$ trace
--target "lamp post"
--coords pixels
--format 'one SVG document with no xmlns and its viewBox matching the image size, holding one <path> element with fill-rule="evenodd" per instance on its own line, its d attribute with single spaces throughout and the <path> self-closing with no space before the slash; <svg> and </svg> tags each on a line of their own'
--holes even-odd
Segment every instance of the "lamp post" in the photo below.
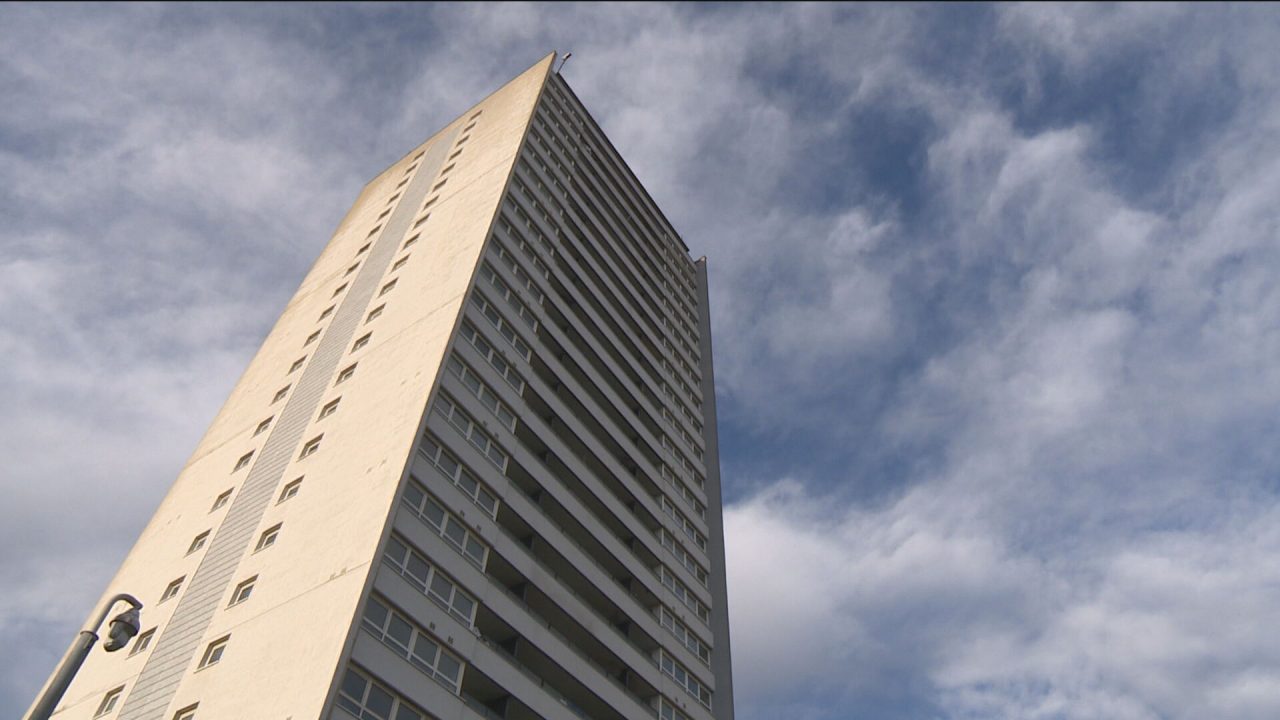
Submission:
<svg viewBox="0 0 1280 720">
<path fill-rule="evenodd" d="M 111 598 L 88 627 L 82 630 L 47 684 L 42 694 L 28 713 L 27 720 L 48 720 L 69 685 L 98 638 L 97 632 L 116 602 L 127 602 L 131 607 L 112 618 L 108 631 L 108 638 L 103 646 L 106 651 L 113 652 L 126 646 L 140 629 L 140 611 L 143 604 L 131 595 L 120 593 Z"/>
</svg>

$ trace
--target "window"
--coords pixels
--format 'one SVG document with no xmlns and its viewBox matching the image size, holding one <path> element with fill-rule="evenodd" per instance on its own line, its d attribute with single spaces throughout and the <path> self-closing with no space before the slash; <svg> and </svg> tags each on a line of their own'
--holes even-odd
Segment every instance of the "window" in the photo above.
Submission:
<svg viewBox="0 0 1280 720">
<path fill-rule="evenodd" d="M 210 510 L 210 512 L 216 511 L 226 505 L 230 498 L 234 490 L 228 489 L 219 495 L 215 500 Z"/>
<path fill-rule="evenodd" d="M 429 212 L 418 219 L 414 224 L 412 229 L 416 230 L 426 222 L 430 216 Z"/>
<path fill-rule="evenodd" d="M 444 609 L 458 617 L 469 627 L 473 625 L 477 601 L 459 587 L 454 581 L 435 568 L 416 550 L 410 548 L 396 537 L 392 535 L 382 561 L 403 577 L 420 592 L 426 595 Z"/>
<path fill-rule="evenodd" d="M 367 237 L 371 238 L 381 229 L 381 225 L 379 225 L 372 229 L 369 233 Z"/>
<path fill-rule="evenodd" d="M 259 423 L 255 430 L 253 434 L 255 437 L 266 431 L 269 427 L 273 418 L 273 416 L 266 419 Z"/>
<path fill-rule="evenodd" d="M 473 122 L 463 128 L 463 132 L 467 132 L 474 128 L 475 126 L 475 122 Z"/>
<path fill-rule="evenodd" d="M 422 158 L 425 154 L 425 150 L 421 151 L 415 155 L 411 162 L 415 162 Z"/>
<path fill-rule="evenodd" d="M 272 403 L 278 402 L 284 398 L 287 394 L 291 386 L 287 385 L 278 391 L 272 399 Z"/>
<path fill-rule="evenodd" d="M 448 369 L 459 378 L 462 382 L 500 422 L 510 430 L 514 430 L 516 421 L 514 414 L 502 403 L 498 399 L 495 393 L 468 367 L 458 359 L 456 355 L 451 355 L 447 361 Z"/>
<path fill-rule="evenodd" d="M 186 707 L 180 710 L 174 715 L 173 720 L 194 720 L 196 716 L 195 714 L 198 704 Z"/>
<path fill-rule="evenodd" d="M 340 397 L 331 401 L 323 406 L 318 415 L 318 419 L 323 419 L 336 412 L 340 401 Z"/>
<path fill-rule="evenodd" d="M 507 455 L 480 425 L 476 422 L 459 406 L 446 395 L 442 394 L 435 402 L 435 411 L 449 421 L 464 438 L 468 439 L 478 451 L 505 473 L 507 461 Z"/>
<path fill-rule="evenodd" d="M 156 628 L 152 628 L 141 633 L 135 640 L 133 647 L 130 651 L 129 656 L 136 655 L 148 649 L 155 634 Z"/>
<path fill-rule="evenodd" d="M 427 209 L 433 206 L 438 200 L 438 196 L 433 196 L 427 200 L 424 204 L 423 209 Z"/>
<path fill-rule="evenodd" d="M 379 296 L 383 296 L 389 292 L 395 287 L 397 281 L 395 278 L 381 288 Z"/>
<path fill-rule="evenodd" d="M 408 183 L 409 179 L 410 178 L 406 177 L 403 179 L 397 184 L 396 189 L 398 189 L 402 187 L 406 184 Z"/>
<path fill-rule="evenodd" d="M 296 360 L 291 366 L 288 372 L 291 373 L 296 371 L 302 367 L 305 362 L 306 358 L 305 356 Z"/>
<path fill-rule="evenodd" d="M 321 331 L 317 330 L 307 337 L 307 338 L 304 342 L 304 346 L 308 345 L 312 343 L 320 337 Z"/>
<path fill-rule="evenodd" d="M 254 551 L 259 551 L 274 545 L 278 537 L 282 524 L 278 524 L 263 532 Z"/>
<path fill-rule="evenodd" d="M 163 602 L 177 595 L 185 579 L 185 575 L 172 581 L 168 585 L 163 592 L 159 602 Z"/>
<path fill-rule="evenodd" d="M 466 135 L 462 137 L 456 142 L 455 147 L 460 146 L 466 142 L 469 138 L 469 135 Z"/>
<path fill-rule="evenodd" d="M 197 669 L 201 669 L 218 663 L 222 658 L 230 636 L 224 636 L 224 637 L 214 641 L 209 644 L 206 649 L 199 664 Z"/>
<path fill-rule="evenodd" d="M 462 661 L 444 648 L 437 639 L 376 598 L 370 598 L 361 625 L 399 655 L 409 661 L 412 665 L 456 694 L 463 669 Z"/>
<path fill-rule="evenodd" d="M 398 193 L 394 195 L 387 201 L 388 206 L 389 205 L 393 203 L 400 198 L 400 194 Z"/>
<path fill-rule="evenodd" d="M 348 267 L 344 274 L 344 277 L 348 276 L 355 272 L 359 267 L 361 263 L 357 262 L 352 265 Z"/>
<path fill-rule="evenodd" d="M 498 506 L 498 500 L 485 484 L 477 480 L 469 470 L 463 466 L 428 435 L 424 435 L 419 446 L 419 452 L 429 459 L 446 478 L 470 497 L 475 503 L 492 517 L 496 517 Z"/>
<path fill-rule="evenodd" d="M 331 297 L 336 297 L 344 291 L 347 287 L 347 283 L 345 283 L 336 288 Z"/>
<path fill-rule="evenodd" d="M 488 547 L 478 539 L 477 535 L 443 506 L 438 500 L 426 492 L 415 477 L 408 485 L 402 497 L 402 502 L 468 559 L 483 570 L 487 559 Z"/>
<path fill-rule="evenodd" d="M 406 241 L 402 247 L 402 249 L 407 249 L 418 241 L 420 235 L 414 235 Z"/>
<path fill-rule="evenodd" d="M 239 471 L 249 465 L 253 456 L 254 452 L 250 451 L 238 459 L 237 463 L 233 469 L 233 472 Z"/>
<path fill-rule="evenodd" d="M 299 477 L 289 483 L 284 487 L 278 500 L 279 504 L 295 496 L 299 491 L 303 478 Z"/>
<path fill-rule="evenodd" d="M 663 673 L 675 680 L 678 685 L 708 709 L 711 709 L 712 696 L 710 691 L 683 667 L 663 650 L 660 655 L 660 667 Z"/>
<path fill-rule="evenodd" d="M 447 179 L 443 179 L 432 188 L 432 192 L 438 191 L 441 188 L 447 183 Z"/>
<path fill-rule="evenodd" d="M 408 256 L 403 257 L 397 261 L 393 265 L 390 272 L 395 272 L 404 266 L 408 260 Z"/>
<path fill-rule="evenodd" d="M 258 576 L 256 575 L 245 580 L 238 584 L 233 592 L 229 606 L 238 604 L 248 599 L 251 595 Z"/>
<path fill-rule="evenodd" d="M 95 718 L 106 715 L 114 710 L 123 692 L 124 686 L 120 686 L 107 692 L 104 696 L 94 715 Z"/>
<path fill-rule="evenodd" d="M 370 311 L 366 319 L 366 323 L 371 321 L 375 319 L 381 315 L 385 308 L 385 304 L 384 304 L 377 307 Z"/>
<path fill-rule="evenodd" d="M 711 652 L 709 647 L 676 618 L 674 614 L 664 606 L 660 606 L 660 624 L 665 628 L 693 653 L 705 664 L 711 666 Z"/>
<path fill-rule="evenodd" d="M 336 701 L 337 705 L 352 716 L 364 720 L 424 720 L 425 713 L 371 680 L 355 669 L 348 669 L 343 679 Z"/>
<path fill-rule="evenodd" d="M 380 214 L 376 220 L 380 221 L 384 218 L 390 213 L 390 209 L 386 209 Z"/>
<path fill-rule="evenodd" d="M 359 350 L 368 344 L 371 338 L 371 332 L 363 336 L 355 341 L 352 348 L 352 353 Z"/>
<path fill-rule="evenodd" d="M 206 543 L 210 534 L 210 530 L 206 530 L 195 537 L 189 547 L 186 555 L 189 555 L 201 549 Z"/>
<path fill-rule="evenodd" d="M 407 175 L 411 173 L 417 168 L 417 164 L 415 164 L 410 166 L 410 167 L 406 169 L 405 174 Z"/>
<path fill-rule="evenodd" d="M 480 109 L 482 110 L 478 110 L 474 113 L 468 118 L 469 121 L 474 120 L 480 116 L 484 110 Z"/>
<path fill-rule="evenodd" d="M 462 152 L 462 149 L 459 149 L 455 151 L 449 156 L 448 160 L 453 160 L 459 156 Z"/>
<path fill-rule="evenodd" d="M 354 375 L 356 364 L 352 364 L 340 372 L 336 378 L 335 385 L 340 384 L 344 382 Z"/>
<path fill-rule="evenodd" d="M 442 176 L 450 172 L 455 166 L 454 164 L 450 164 L 441 171 Z"/>
<path fill-rule="evenodd" d="M 371 246 L 371 243 L 367 243 L 360 248 L 359 248 L 357 252 L 357 256 L 362 254 L 367 251 L 368 251 Z"/>
<path fill-rule="evenodd" d="M 323 435 L 319 435 L 307 442 L 303 447 L 300 453 L 299 459 L 303 459 L 317 452 Z"/>
</svg>

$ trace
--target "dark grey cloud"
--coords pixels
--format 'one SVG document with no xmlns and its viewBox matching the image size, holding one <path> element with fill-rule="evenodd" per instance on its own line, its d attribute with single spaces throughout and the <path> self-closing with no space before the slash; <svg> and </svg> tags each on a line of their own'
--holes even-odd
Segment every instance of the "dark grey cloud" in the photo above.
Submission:
<svg viewBox="0 0 1280 720">
<path fill-rule="evenodd" d="M 1280 619 L 1273 559 L 1280 547 L 1277 253 L 1278 16 L 1268 7 L 1121 6 L 461 5 L 435 6 L 6 6 L 0 9 L 0 213 L 0 394 L 8 517 L 0 532 L 0 618 L 32 652 L 0 661 L 0 708 L 24 708 L 362 183 L 468 105 L 555 47 L 575 52 L 564 74 L 694 249 L 710 256 L 724 469 L 733 503 L 727 515 L 738 709 L 743 718 L 942 717 L 1268 718 L 1280 712 L 1280 653 L 1261 631 Z"/>
</svg>

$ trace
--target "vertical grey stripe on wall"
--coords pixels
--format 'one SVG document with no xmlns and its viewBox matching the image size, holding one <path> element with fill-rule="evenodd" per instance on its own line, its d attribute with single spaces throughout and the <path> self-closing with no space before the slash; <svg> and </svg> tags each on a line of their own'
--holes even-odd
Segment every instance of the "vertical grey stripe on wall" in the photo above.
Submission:
<svg viewBox="0 0 1280 720">
<path fill-rule="evenodd" d="M 242 558 L 249 549 L 266 510 L 299 446 L 376 290 L 440 170 L 458 132 L 457 128 L 440 136 L 426 152 L 416 172 L 382 230 L 312 354 L 276 422 L 194 574 L 188 579 L 173 616 L 160 635 L 121 711 L 120 720 L 164 720 L 184 672 L 189 667 Z M 281 368 L 282 385 L 286 368 Z"/>
</svg>

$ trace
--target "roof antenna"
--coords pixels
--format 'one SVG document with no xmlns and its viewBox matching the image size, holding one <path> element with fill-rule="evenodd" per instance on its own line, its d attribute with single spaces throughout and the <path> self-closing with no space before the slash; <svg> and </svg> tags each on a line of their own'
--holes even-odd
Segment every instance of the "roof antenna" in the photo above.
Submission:
<svg viewBox="0 0 1280 720">
<path fill-rule="evenodd" d="M 562 71 L 565 64 L 572 56 L 572 52 L 567 52 L 563 57 L 559 66 L 556 72 L 559 73 Z"/>
</svg>

